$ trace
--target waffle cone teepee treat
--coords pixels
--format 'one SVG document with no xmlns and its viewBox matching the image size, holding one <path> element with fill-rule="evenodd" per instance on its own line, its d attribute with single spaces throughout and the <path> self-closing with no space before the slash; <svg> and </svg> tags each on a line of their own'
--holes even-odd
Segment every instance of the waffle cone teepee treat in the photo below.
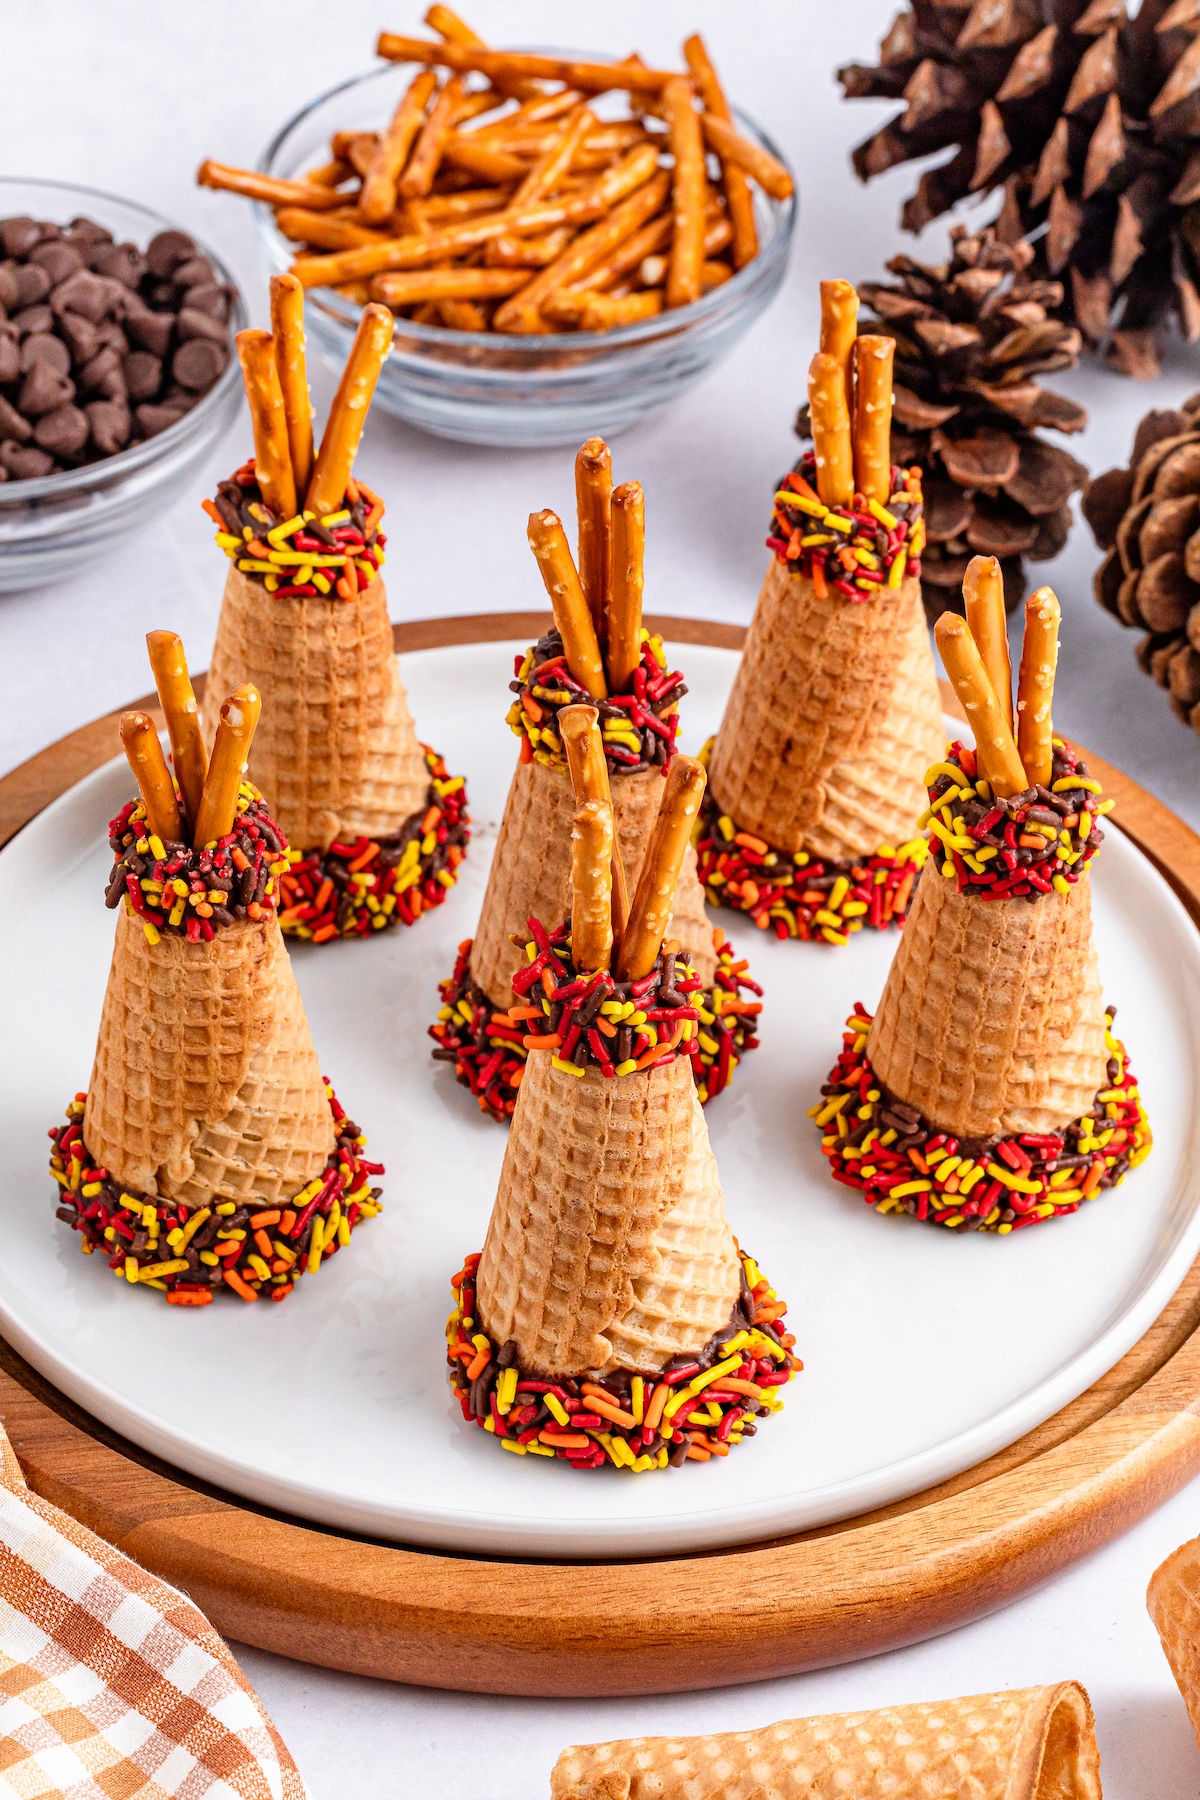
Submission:
<svg viewBox="0 0 1200 1800">
<path fill-rule="evenodd" d="M 698 845 L 699 873 L 710 901 L 739 909 L 779 937 L 843 944 L 854 931 L 902 923 L 927 848 L 915 827 L 925 801 L 922 774 L 944 745 L 941 706 L 921 601 L 920 558 L 925 532 L 919 469 L 893 467 L 889 459 L 893 339 L 855 335 L 858 301 L 849 282 L 823 282 L 821 347 L 810 368 L 809 393 L 815 448 L 779 483 L 768 544 L 773 553 L 722 724 L 709 752 L 710 780 Z"/>
<path fill-rule="evenodd" d="M 446 1331 L 452 1383 L 464 1415 L 518 1453 L 559 1458 L 578 1468 L 625 1467 L 640 1471 L 723 1455 L 780 1403 L 774 1392 L 801 1366 L 782 1322 L 786 1310 L 729 1230 L 716 1166 L 690 1065 L 700 1021 L 695 999 L 701 981 L 667 931 L 677 879 L 704 787 L 703 766 L 683 756 L 672 760 L 655 829 L 628 909 L 622 896 L 611 800 L 596 707 L 576 704 L 559 714 L 574 777 L 570 920 L 550 934 L 532 917 L 514 1014 L 530 1024 L 526 1063 L 484 1248 L 454 1278 L 455 1307 Z"/>
<path fill-rule="evenodd" d="M 66 1125 L 52 1131 L 51 1169 L 59 1188 L 58 1217 L 79 1232 L 84 1254 L 101 1254 L 121 1279 L 161 1291 L 173 1305 L 204 1305 L 225 1287 L 245 1301 L 286 1298 L 299 1278 L 347 1243 L 356 1224 L 381 1210 L 369 1178 L 383 1169 L 363 1159 L 363 1139 L 323 1078 L 279 925 L 279 888 L 287 865 L 287 840 L 244 773 L 262 702 L 253 685 L 240 685 L 220 707 L 211 761 L 204 745 L 181 644 L 173 633 L 154 632 L 148 641 L 173 752 L 173 779 L 150 716 L 123 714 L 120 734 L 140 791 L 109 824 L 114 863 L 106 898 L 119 914 L 90 1085 L 68 1108 Z"/>
<path fill-rule="evenodd" d="M 293 276 L 272 277 L 272 332 L 244 331 L 237 343 L 254 427 L 255 455 L 204 504 L 230 562 L 208 683 L 204 730 L 210 744 L 216 725 L 215 706 L 232 681 L 250 676 L 265 698 L 264 717 L 254 745 L 252 772 L 292 847 L 281 887 L 280 923 L 286 933 L 319 943 L 414 922 L 452 887 L 469 838 L 464 779 L 450 776 L 440 756 L 418 741 L 396 657 L 381 570 L 384 561 L 383 502 L 350 473 L 376 381 L 391 344 L 392 321 L 386 307 L 366 307 L 316 454 L 306 378 L 302 288 Z"/>
<path fill-rule="evenodd" d="M 679 672 L 669 669 L 661 638 L 642 628 L 644 498 L 637 481 L 612 489 L 610 452 L 600 439 L 590 439 L 577 456 L 578 560 L 573 560 L 560 520 L 550 511 L 531 516 L 528 536 L 554 609 L 554 628 L 516 660 L 508 722 L 520 741 L 520 755 L 510 787 L 475 938 L 462 944 L 452 977 L 441 984 L 442 1007 L 431 1033 L 438 1045 L 433 1056 L 454 1063 L 457 1079 L 475 1095 L 482 1110 L 501 1121 L 512 1115 L 524 1068 L 523 1033 L 507 1013 L 513 979 L 522 966 L 526 920 L 562 918 L 569 907 L 573 789 L 559 720 L 564 709 L 591 700 L 602 718 L 598 756 L 610 779 L 618 862 L 631 889 L 638 881 L 659 809 L 664 777 L 675 753 L 679 700 L 687 691 Z M 668 934 L 683 945 L 705 992 L 698 1004 L 701 1029 L 692 1062 L 702 1103 L 724 1090 L 740 1058 L 754 1046 L 760 991 L 724 936 L 707 922 L 694 849 L 687 846 Z"/>
<path fill-rule="evenodd" d="M 551 1775 L 551 1800 L 756 1800 L 763 1794 L 785 1800 L 1101 1800 L 1100 1763 L 1091 1705 L 1086 1691 L 1074 1681 L 864 1712 L 787 1720 L 759 1730 L 682 1738 L 637 1738 L 567 1748 L 560 1756 Z"/>
<path fill-rule="evenodd" d="M 1170 1555 L 1152 1576 L 1147 1593 L 1148 1610 L 1159 1633 L 1163 1649 L 1185 1702 L 1190 1719 L 1200 1747 L 1200 1542 L 1199 1538 L 1190 1540 Z"/>
<path fill-rule="evenodd" d="M 976 736 L 975 750 L 956 742 L 926 773 L 929 805 L 924 817 L 935 853 L 923 873 L 875 1018 L 858 1005 L 848 1022 L 841 1055 L 812 1110 L 835 1179 L 855 1188 L 880 1212 L 902 1211 L 951 1229 L 1008 1232 L 1071 1212 L 1119 1181 L 1150 1152 L 1151 1138 L 1138 1088 L 1104 1002 L 1092 933 L 1089 865 L 1103 839 L 1098 820 L 1111 809 L 1077 750 L 1053 732 L 1051 714 L 1060 611 L 1052 590 L 1042 587 L 1028 601 L 1015 713 L 999 562 L 976 557 L 964 583 L 966 618 L 944 613 L 935 628 L 945 666 Z"/>
</svg>

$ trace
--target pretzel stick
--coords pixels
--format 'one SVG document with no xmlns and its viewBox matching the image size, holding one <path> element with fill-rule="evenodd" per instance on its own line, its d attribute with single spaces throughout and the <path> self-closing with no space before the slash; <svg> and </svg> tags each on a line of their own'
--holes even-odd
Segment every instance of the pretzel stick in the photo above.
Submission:
<svg viewBox="0 0 1200 1800">
<path fill-rule="evenodd" d="M 387 307 L 372 301 L 364 309 L 325 426 L 315 468 L 306 499 L 305 506 L 319 517 L 337 510 L 342 504 L 377 379 L 390 348 L 394 321 Z"/>
<path fill-rule="evenodd" d="M 863 335 L 857 339 L 854 347 L 855 399 L 853 442 L 855 490 L 865 498 L 886 506 L 891 490 L 891 425 L 894 340 L 888 336 Z"/>
<path fill-rule="evenodd" d="M 603 642 L 609 605 L 611 542 L 612 463 L 608 446 L 599 437 L 592 437 L 582 445 L 575 459 L 575 480 L 577 507 L 577 549 L 579 578 L 598 641 Z"/>
<path fill-rule="evenodd" d="M 935 624 L 935 637 L 948 677 L 974 731 L 979 769 L 998 799 L 1026 791 L 1028 783 L 1012 734 L 974 639 L 965 620 L 955 614 L 943 613 Z"/>
<path fill-rule="evenodd" d="M 594 699 L 606 699 L 608 690 L 596 632 L 561 522 L 551 510 L 529 516 L 527 535 L 547 591 L 570 671 Z"/>
<path fill-rule="evenodd" d="M 852 283 L 839 279 L 820 282 L 821 317 L 819 347 L 822 353 L 833 356 L 844 370 L 847 407 L 851 418 L 854 413 L 854 348 L 857 331 L 858 295 Z"/>
<path fill-rule="evenodd" d="M 390 215 L 397 202 L 397 184 L 423 121 L 428 103 L 438 84 L 435 72 L 426 68 L 417 74 L 402 97 L 385 132 L 381 136 L 364 176 L 357 209 L 365 223 L 380 224 Z"/>
<path fill-rule="evenodd" d="M 336 188 L 348 181 L 354 172 L 351 166 L 342 159 L 336 158 L 330 162 L 305 171 L 300 178 L 303 184 L 323 187 Z"/>
<path fill-rule="evenodd" d="M 560 227 L 539 237 L 520 237 L 507 233 L 490 241 L 485 250 L 485 263 L 490 267 L 529 270 L 548 266 L 560 257 L 571 241 L 573 234 L 570 227 Z"/>
<path fill-rule="evenodd" d="M 607 618 L 606 661 L 610 692 L 622 695 L 631 692 L 635 671 L 640 665 L 645 543 L 644 496 L 640 482 L 632 481 L 620 485 L 612 494 L 611 591 Z"/>
<path fill-rule="evenodd" d="M 544 194 L 553 192 L 559 180 L 570 171 L 574 159 L 589 130 L 596 124 L 595 115 L 585 106 L 580 105 L 568 118 L 560 134 L 550 144 L 526 176 L 515 193 L 512 204 L 516 208 L 531 205 Z"/>
<path fill-rule="evenodd" d="M 261 711 L 261 697 L 254 685 L 247 683 L 238 687 L 221 705 L 210 764 L 193 832 L 193 848 L 201 849 L 216 842 L 231 831 L 237 814 L 237 801 L 248 763 L 250 748 Z"/>
<path fill-rule="evenodd" d="M 498 331 L 526 332 L 536 328 L 541 302 L 551 294 L 581 278 L 660 209 L 670 189 L 671 175 L 664 170 L 613 208 L 608 218 L 579 235 L 560 258 L 532 278 L 528 285 L 499 309 L 493 319 L 493 328 Z"/>
<path fill-rule="evenodd" d="M 999 561 L 993 556 L 975 556 L 969 562 L 963 581 L 963 589 L 966 620 L 1010 733 L 1014 730 L 1011 663 L 1004 601 L 1003 574 Z"/>
<path fill-rule="evenodd" d="M 291 466 L 297 494 L 305 493 L 311 476 L 314 450 L 312 408 L 306 373 L 304 313 L 304 289 L 291 274 L 276 274 L 270 279 L 270 305 L 274 352 L 283 400 Z"/>
<path fill-rule="evenodd" d="M 855 490 L 849 413 L 847 408 L 845 378 L 842 367 L 834 357 L 819 351 L 810 364 L 808 390 L 819 496 L 828 506 L 845 506 L 851 504 Z"/>
<path fill-rule="evenodd" d="M 661 288 L 617 295 L 602 292 L 573 290 L 550 296 L 541 309 L 543 315 L 556 323 L 565 323 L 587 332 L 602 333 L 654 317 L 663 311 L 664 296 Z"/>
<path fill-rule="evenodd" d="M 199 807 L 208 766 L 208 755 L 200 728 L 197 702 L 193 690 L 181 639 L 175 632 L 159 630 L 149 632 L 146 638 L 150 662 L 171 745 L 175 776 L 182 797 L 187 826 L 194 824 Z"/>
<path fill-rule="evenodd" d="M 572 918 L 573 951 L 578 969 L 609 968 L 616 918 L 624 893 L 624 874 L 615 833 L 609 775 L 596 707 L 576 703 L 560 710 L 557 721 L 568 763 L 577 810 L 575 817 L 578 826 L 581 809 L 592 808 L 600 819 L 607 819 L 610 832 L 606 873 L 597 868 L 604 844 L 597 838 L 592 847 L 594 905 L 581 907 L 581 887 L 577 877 L 576 856 L 584 856 L 577 831 L 573 831 L 572 884 L 573 897 Z M 594 941 L 581 946 L 577 932 L 584 922 L 595 932 Z"/>
<path fill-rule="evenodd" d="M 575 807 L 571 836 L 572 955 L 577 971 L 590 973 L 610 967 L 613 944 L 612 917 L 612 854 L 614 834 L 612 806 L 590 801 Z"/>
<path fill-rule="evenodd" d="M 1052 700 L 1059 645 L 1060 607 L 1054 590 L 1044 585 L 1025 601 L 1025 627 L 1018 681 L 1017 713 L 1018 717 L 1018 747 L 1029 785 L 1050 786 L 1053 772 Z"/>
<path fill-rule="evenodd" d="M 461 45 L 486 48 L 486 43 L 450 8 L 441 4 L 430 5 L 424 16 L 423 22 L 445 39 Z M 519 98 L 528 95 L 539 95 L 542 91 L 534 81 L 515 79 L 505 83 L 503 89 L 505 93 Z"/>
<path fill-rule="evenodd" d="M 198 185 L 237 193 L 245 197 L 272 205 L 298 205 L 317 211 L 329 210 L 344 203 L 347 196 L 322 185 L 281 179 L 239 169 L 207 159 L 199 166 L 196 178 Z"/>
<path fill-rule="evenodd" d="M 350 162 L 355 171 L 364 178 L 370 167 L 379 144 L 379 134 L 374 132 L 346 131 L 335 133 L 331 140 L 331 150 L 335 157 L 341 157 Z"/>
<path fill-rule="evenodd" d="M 476 142 L 475 135 L 452 134 L 445 141 L 443 152 L 444 161 L 494 184 L 519 181 L 527 174 L 528 163 L 507 150 Z"/>
<path fill-rule="evenodd" d="M 657 819 L 632 901 L 627 926 L 621 938 L 617 956 L 617 975 L 619 980 L 637 980 L 650 973 L 659 955 L 672 910 L 678 877 L 704 791 L 706 776 L 702 763 L 678 754 L 669 765 Z"/>
<path fill-rule="evenodd" d="M 517 77 L 557 81 L 586 90 L 604 91 L 625 89 L 656 94 L 673 75 L 670 71 L 655 70 L 629 59 L 617 64 L 600 64 L 541 54 L 490 51 L 459 43 L 431 43 L 427 40 L 382 31 L 377 41 L 376 54 L 384 59 L 444 66 L 459 71 L 477 71 L 487 75 L 498 87 Z"/>
<path fill-rule="evenodd" d="M 475 301 L 460 299 L 443 299 L 437 304 L 443 325 L 451 329 L 461 331 L 483 331 L 487 329 L 487 315 Z"/>
<path fill-rule="evenodd" d="M 490 144 L 502 145 L 511 134 L 521 132 L 531 125 L 557 120 L 574 109 L 585 97 L 582 92 L 568 88 L 550 94 L 538 93 L 538 97 L 525 102 L 512 113 L 492 123 L 480 127 L 474 135 Z"/>
<path fill-rule="evenodd" d="M 272 336 L 265 330 L 254 328 L 239 332 L 235 339 L 250 411 L 255 449 L 256 473 L 263 500 L 279 522 L 292 519 L 297 511 L 297 491 L 292 469 L 287 420 Z"/>
<path fill-rule="evenodd" d="M 448 269 L 392 273 L 376 276 L 370 285 L 372 297 L 393 307 L 422 303 L 429 300 L 459 301 L 510 295 L 528 280 L 528 271 L 521 269 L 446 268 Z"/>
<path fill-rule="evenodd" d="M 348 220 L 313 213 L 307 209 L 287 207 L 277 212 L 275 222 L 281 233 L 291 240 L 328 251 L 340 251 L 389 241 L 386 233 L 358 225 Z"/>
<path fill-rule="evenodd" d="M 498 185 L 479 189 L 470 189 L 460 193 L 434 195 L 424 200 L 407 203 L 405 210 L 421 230 L 449 220 L 461 221 L 489 212 L 494 212 L 509 207 L 513 190 L 510 185 Z"/>
<path fill-rule="evenodd" d="M 674 159 L 672 198 L 674 229 L 669 255 L 666 297 L 668 307 L 684 306 L 701 298 L 700 267 L 702 261 L 707 179 L 700 119 L 693 104 L 691 83 L 683 76 L 668 81 L 661 94 L 667 114 L 670 146 Z"/>
<path fill-rule="evenodd" d="M 758 254 L 758 238 L 754 215 L 754 204 L 744 171 L 733 162 L 722 158 L 721 169 L 732 229 L 734 267 L 740 269 Z M 706 112 L 716 119 L 732 125 L 732 116 L 718 77 L 699 33 L 686 39 L 683 47 L 686 60 Z"/>
<path fill-rule="evenodd" d="M 122 744 L 144 805 L 150 832 L 165 843 L 184 841 L 184 826 L 171 778 L 153 720 L 145 712 L 131 711 L 122 713 L 119 730 Z"/>
<path fill-rule="evenodd" d="M 462 76 L 452 76 L 441 90 L 423 123 L 408 166 L 397 185 L 397 193 L 404 198 L 421 198 L 429 193 L 443 156 L 443 152 L 464 96 Z"/>
<path fill-rule="evenodd" d="M 743 170 L 771 197 L 780 201 L 788 199 L 794 191 L 793 179 L 783 164 L 764 150 L 738 134 L 732 125 L 707 112 L 701 116 L 702 131 L 709 147 L 717 153 L 724 163 L 732 163 Z"/>
<path fill-rule="evenodd" d="M 611 808 L 611 785 L 596 708 L 581 702 L 560 709 L 557 718 L 576 798 L 605 800 Z M 618 839 L 614 835 L 611 863 L 611 927 L 614 940 L 619 942 L 628 917 L 628 893 Z"/>
</svg>

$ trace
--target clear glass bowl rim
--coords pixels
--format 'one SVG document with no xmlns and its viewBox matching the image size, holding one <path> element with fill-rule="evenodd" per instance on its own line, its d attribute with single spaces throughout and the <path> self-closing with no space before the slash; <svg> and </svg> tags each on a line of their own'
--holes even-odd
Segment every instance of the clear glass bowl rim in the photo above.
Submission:
<svg viewBox="0 0 1200 1800">
<path fill-rule="evenodd" d="M 240 381 L 240 365 L 231 345 L 234 334 L 249 321 L 243 292 L 222 258 L 192 231 L 185 231 L 200 253 L 211 263 L 220 281 L 234 291 L 230 323 L 231 351 L 229 364 L 211 390 L 174 425 L 130 448 L 76 470 L 65 470 L 46 476 L 0 483 L 0 510 L 12 504 L 77 495 L 107 485 L 146 466 L 190 436 L 199 435 L 199 428 L 210 413 L 216 412 L 229 388 Z M 5 196 L 12 188 L 44 189 L 48 195 L 74 196 L 124 207 L 154 227 L 150 237 L 163 230 L 186 230 L 141 203 L 94 187 L 46 178 L 0 175 L 0 217 L 8 217 Z"/>
<path fill-rule="evenodd" d="M 730 309 L 762 280 L 780 255 L 787 255 L 796 218 L 797 194 L 794 172 L 768 133 L 744 110 L 730 104 L 735 122 L 787 169 L 793 180 L 793 192 L 785 202 L 763 196 L 778 221 L 769 243 L 750 263 L 708 294 L 686 307 L 666 310 L 652 318 L 602 333 L 576 331 L 533 335 L 465 331 L 401 321 L 404 336 L 418 344 L 474 346 L 535 359 L 562 346 L 611 351 L 672 338 Z M 260 157 L 257 167 L 262 174 L 275 175 L 274 161 L 291 133 L 328 101 L 394 69 L 419 67 L 401 62 L 381 61 L 371 68 L 343 80 L 308 101 L 278 128 Z M 354 328 L 362 308 L 327 289 L 309 290 L 308 299 L 321 294 L 320 305 L 332 318 Z M 264 242 L 291 250 L 290 242 L 276 229 L 272 207 L 257 201 L 253 207 Z M 612 62 L 617 59 L 606 53 L 557 49 L 552 53 L 598 62 Z"/>
</svg>

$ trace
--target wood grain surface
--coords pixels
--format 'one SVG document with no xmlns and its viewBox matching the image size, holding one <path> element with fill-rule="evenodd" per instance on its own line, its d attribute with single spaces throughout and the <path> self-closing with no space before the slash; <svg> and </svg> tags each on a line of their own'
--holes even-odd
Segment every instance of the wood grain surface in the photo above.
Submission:
<svg viewBox="0 0 1200 1800">
<path fill-rule="evenodd" d="M 632 1562 L 546 1563 L 449 1555 L 375 1542 L 304 1524 L 238 1500 L 181 1474 L 127 1443 L 69 1402 L 0 1342 L 0 1412 L 31 1487 L 191 1595 L 220 1630 L 236 1639 L 310 1663 L 422 1685 L 472 1691 L 541 1695 L 645 1693 L 734 1684 L 862 1657 L 930 1636 L 1001 1606 L 1134 1525 L 1200 1471 L 1200 1261 L 1153 1327 L 1105 1377 L 1054 1417 L 1004 1451 L 940 1486 L 857 1519 L 745 1548 Z M 1098 757 L 1089 757 L 1092 771 L 1118 801 L 1116 822 L 1162 871 L 1200 927 L 1200 838 L 1152 796 Z M 73 733 L 0 780 L 0 843 L 118 749 L 115 713 Z M 398 650 L 539 636 L 550 615 L 534 612 L 427 620 L 395 627 Z M 737 649 L 742 628 L 660 616 L 646 622 L 673 640 Z"/>
</svg>

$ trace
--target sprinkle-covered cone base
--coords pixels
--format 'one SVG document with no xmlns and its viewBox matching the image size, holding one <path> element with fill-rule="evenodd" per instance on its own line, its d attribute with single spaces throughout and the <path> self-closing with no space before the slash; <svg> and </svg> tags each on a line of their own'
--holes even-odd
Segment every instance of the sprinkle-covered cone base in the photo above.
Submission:
<svg viewBox="0 0 1200 1800">
<path fill-rule="evenodd" d="M 1101 1800 L 1100 1763 L 1087 1691 L 1072 1681 L 1053 1685 L 854 1713 L 789 1720 L 759 1730 L 686 1738 L 638 1738 L 567 1748 L 559 1758 L 551 1775 L 551 1800 L 757 1800 L 764 1795 L 786 1800 Z"/>
<path fill-rule="evenodd" d="M 1186 1705 L 1194 1733 L 1200 1747 L 1200 1537 L 1183 1544 L 1152 1575 L 1147 1594 L 1148 1610 L 1160 1636 L 1163 1649 Z"/>
<path fill-rule="evenodd" d="M 697 1351 L 728 1321 L 740 1287 L 738 1260 L 687 1059 L 608 1081 L 594 1068 L 576 1077 L 557 1068 L 544 1052 L 527 1064 L 478 1274 L 479 1318 L 484 1330 L 499 1344 L 513 1340 L 522 1369 L 549 1378 L 623 1366 L 654 1369 L 679 1351 Z"/>
<path fill-rule="evenodd" d="M 772 558 L 710 763 L 711 800 L 742 831 L 790 854 L 803 849 L 818 857 L 847 862 L 871 856 L 881 845 L 897 846 L 912 838 L 927 803 L 923 775 L 945 748 L 942 708 L 917 580 L 909 579 L 880 598 L 854 604 L 835 592 L 818 600 L 813 583 Z"/>
<path fill-rule="evenodd" d="M 262 716 L 252 749 L 250 773 L 290 843 L 301 850 L 324 849 L 337 839 L 392 836 L 423 805 L 429 778 L 395 655 L 383 581 L 377 577 L 351 601 L 275 596 L 231 566 L 228 573 L 214 651 L 205 689 L 204 730 L 211 745 L 220 701 L 240 683 L 251 680 L 263 696 Z"/>
<path fill-rule="evenodd" d="M 471 954 L 470 977 L 502 1010 L 509 1004 L 512 977 L 525 961 L 522 950 L 509 941 L 510 932 L 524 933 L 530 916 L 557 923 L 569 913 L 572 820 L 575 806 L 568 769 L 518 761 L 511 783 Z M 631 897 L 634 891 L 661 799 L 663 779 L 658 769 L 611 778 L 617 837 Z M 694 852 L 689 851 L 677 885 L 675 907 L 667 932 L 682 943 L 705 987 L 712 986 L 716 963 L 711 929 L 705 917 Z"/>
<path fill-rule="evenodd" d="M 221 928 L 207 944 L 165 934 L 151 945 L 142 926 L 123 906 L 118 914 L 114 947 L 83 1131 L 91 1155 L 131 1192 L 176 1200 L 191 1209 L 205 1204 L 216 1194 L 270 1206 L 287 1200 L 323 1169 L 334 1145 L 333 1119 L 299 992 L 276 919 L 237 922 Z"/>
<path fill-rule="evenodd" d="M 1089 877 L 1085 874 L 1063 894 L 1055 890 L 1035 900 L 1005 899 L 989 903 L 960 894 L 931 862 L 921 878 L 869 1037 L 867 1055 L 886 1091 L 938 1128 L 964 1139 L 1055 1132 L 1086 1113 L 1096 1093 L 1106 1085 L 1106 1016 L 1092 936 Z"/>
</svg>

